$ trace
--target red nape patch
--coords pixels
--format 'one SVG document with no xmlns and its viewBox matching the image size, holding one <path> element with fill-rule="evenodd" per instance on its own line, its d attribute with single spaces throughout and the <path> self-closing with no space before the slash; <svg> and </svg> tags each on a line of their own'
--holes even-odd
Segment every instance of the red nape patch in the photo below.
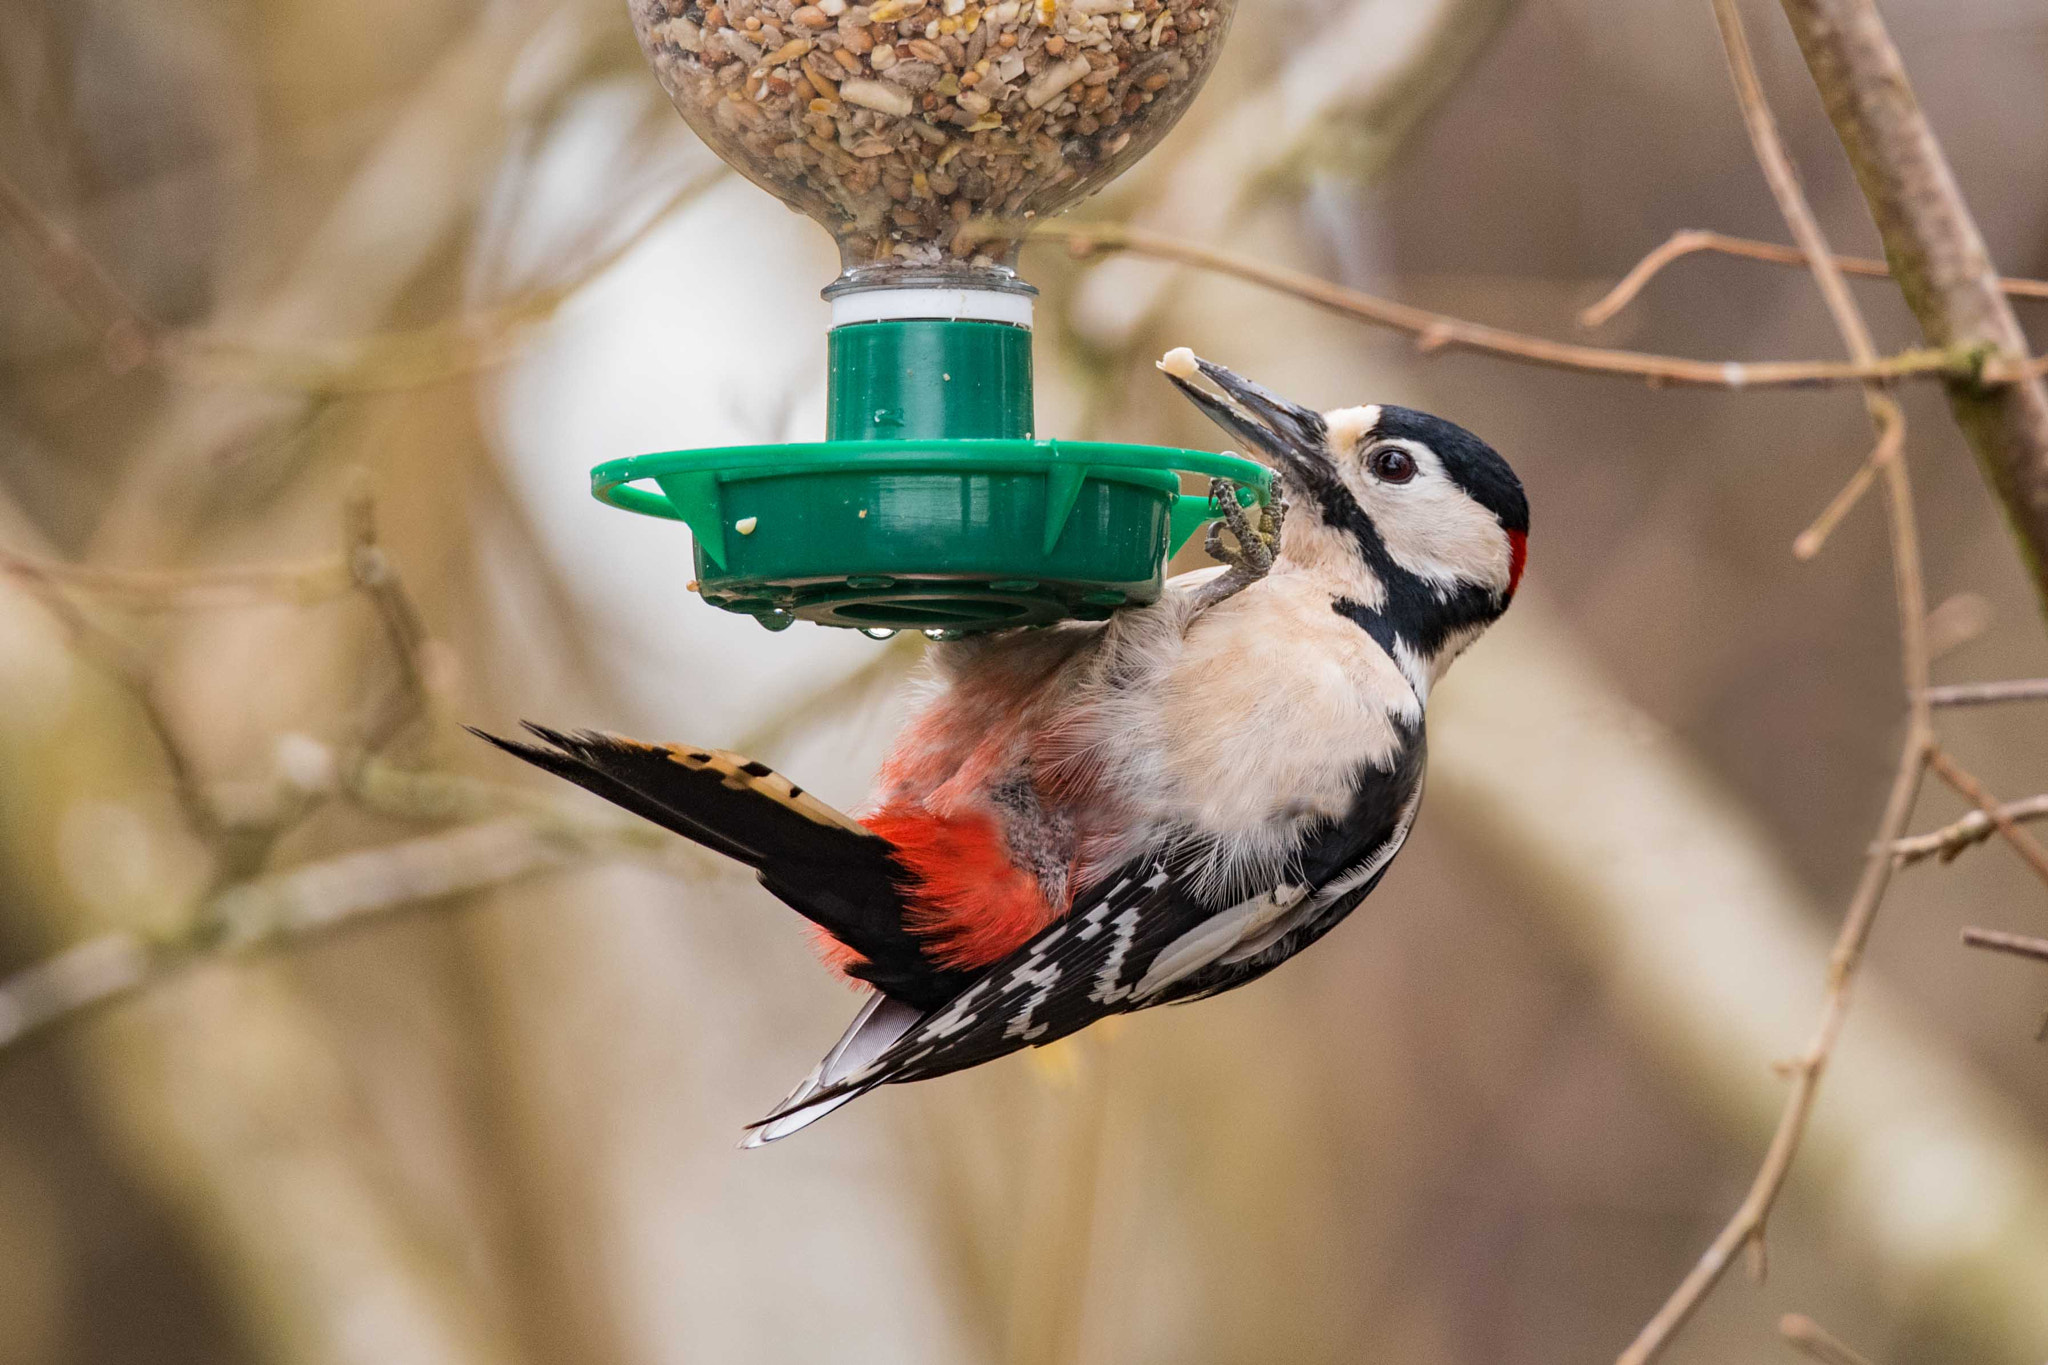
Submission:
<svg viewBox="0 0 2048 1365">
<path fill-rule="evenodd" d="M 978 814 L 943 820 L 917 809 L 893 808 L 863 819 L 869 829 L 896 845 L 896 859 L 908 870 L 912 893 L 905 924 L 929 944 L 931 960 L 947 968 L 977 968 L 999 961 L 1029 940 L 1067 908 L 1048 906 L 1036 876 L 1012 864 L 1002 836 L 993 818 Z"/>
<path fill-rule="evenodd" d="M 1508 531 L 1511 548 L 1510 577 L 1507 593 L 1509 597 L 1513 596 L 1522 578 L 1527 558 L 1527 533 L 1518 531 Z"/>
</svg>

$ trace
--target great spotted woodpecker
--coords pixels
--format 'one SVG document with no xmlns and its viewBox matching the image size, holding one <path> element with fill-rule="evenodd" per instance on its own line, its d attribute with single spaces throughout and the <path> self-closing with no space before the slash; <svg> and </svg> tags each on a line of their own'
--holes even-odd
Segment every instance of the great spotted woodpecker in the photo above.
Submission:
<svg viewBox="0 0 2048 1365">
<path fill-rule="evenodd" d="M 997 633 L 941 644 L 929 651 L 936 692 L 898 739 L 859 818 L 838 812 L 763 765 L 732 753 L 528 727 L 543 745 L 485 739 L 755 869 L 762 884 L 821 929 L 829 958 L 874 991 L 845 1035 L 789 1097 L 750 1129 L 748 1147 L 779 1139 L 881 1084 L 927 1079 L 1056 1040 L 1108 1015 L 1206 997 L 1253 981 L 1324 935 L 1374 888 L 1413 827 L 1424 786 L 1424 704 L 1443 670 L 1508 606 L 1523 572 L 1529 511 L 1519 479 L 1493 449 L 1454 423 L 1398 406 L 1366 405 L 1316 414 L 1181 349 L 1159 366 L 1213 420 L 1276 465 L 1282 497 L 1261 518 L 1218 487 L 1234 548 L 1213 527 L 1208 545 L 1226 567 L 1174 579 L 1160 601 L 1099 623 Z"/>
</svg>

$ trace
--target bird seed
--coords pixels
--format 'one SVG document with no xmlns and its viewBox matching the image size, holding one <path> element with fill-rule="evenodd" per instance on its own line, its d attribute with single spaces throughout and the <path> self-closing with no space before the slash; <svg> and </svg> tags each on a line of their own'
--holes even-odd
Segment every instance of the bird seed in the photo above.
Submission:
<svg viewBox="0 0 2048 1365">
<path fill-rule="evenodd" d="M 864 5 L 842 0 L 630 0 L 635 27 L 662 84 L 694 130 L 750 179 L 833 230 L 848 268 L 900 267 L 913 273 L 954 261 L 999 265 L 1014 246 L 972 220 L 1029 221 L 1097 191 L 1161 137 L 1191 101 L 1219 51 L 1233 0 L 889 0 Z"/>
</svg>

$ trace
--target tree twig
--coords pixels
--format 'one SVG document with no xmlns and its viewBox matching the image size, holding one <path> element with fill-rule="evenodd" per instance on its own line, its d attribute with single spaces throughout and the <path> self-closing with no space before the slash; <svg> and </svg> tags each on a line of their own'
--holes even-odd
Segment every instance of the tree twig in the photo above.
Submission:
<svg viewBox="0 0 2048 1365">
<path fill-rule="evenodd" d="M 344 557 L 330 556 L 295 564 L 233 566 L 169 571 L 131 570 L 45 559 L 0 549 L 0 572 L 31 583 L 74 588 L 135 611 L 198 610 L 282 600 L 308 605 L 350 592 L 352 583 Z"/>
<path fill-rule="evenodd" d="M 204 958 L 227 952 L 244 952 L 321 934 L 433 900 L 507 883 L 534 874 L 605 858 L 631 857 L 705 874 L 711 860 L 689 856 L 679 840 L 638 819 L 586 814 L 539 799 L 509 801 L 518 812 L 472 821 L 447 830 L 353 852 L 225 887 L 206 899 L 179 934 L 154 940 L 126 931 L 97 936 L 0 981 L 0 1050 L 31 1034 L 147 988 Z M 482 806 L 501 793 L 464 790 L 463 805 Z M 435 774 L 421 774 L 429 788 Z"/>
<path fill-rule="evenodd" d="M 374 505 L 366 475 L 357 474 L 344 498 L 343 517 L 346 545 L 345 556 L 352 582 L 370 601 L 392 649 L 400 675 L 399 703 L 369 723 L 361 742 L 364 753 L 378 753 L 414 720 L 432 716 L 433 700 L 421 654 L 428 640 L 426 628 L 390 557 L 378 541 Z"/>
<path fill-rule="evenodd" d="M 2048 961 L 2048 939 L 1974 927 L 1967 927 L 1962 930 L 1962 941 L 1970 946 L 2044 961 Z"/>
<path fill-rule="evenodd" d="M 1788 1314 L 1780 1319 L 1779 1332 L 1794 1348 L 1822 1365 L 1871 1365 L 1866 1358 L 1828 1332 L 1812 1319 L 1800 1314 Z"/>
<path fill-rule="evenodd" d="M 192 830 L 210 843 L 217 843 L 227 834 L 228 824 L 201 781 L 168 713 L 159 702 L 149 663 L 129 640 L 100 623 L 70 598 L 58 581 L 44 574 L 36 562 L 10 556 L 0 567 L 27 584 L 51 615 L 63 626 L 73 648 L 128 693 L 160 751 L 176 799 Z"/>
<path fill-rule="evenodd" d="M 1881 424 L 1879 438 L 1870 453 L 1817 518 L 1793 541 L 1792 552 L 1800 560 L 1809 560 L 1819 553 L 1832 533 L 1853 509 L 1887 463 L 1899 458 L 1903 446 L 1904 424 L 1900 421 L 1887 421 Z"/>
<path fill-rule="evenodd" d="M 1903 867 L 1936 855 L 1944 862 L 1951 861 L 1966 849 L 1984 841 L 1999 829 L 1989 814 L 1980 809 L 1970 811 L 1955 822 L 1927 834 L 1894 840 L 1890 848 Z M 2048 819 L 2048 794 L 2002 804 L 1999 810 L 2007 820 L 2016 824 Z"/>
<path fill-rule="evenodd" d="M 1579 325 L 1590 328 L 1601 326 L 1630 304 L 1657 275 L 1678 259 L 1703 251 L 1775 264 L 1804 267 L 1809 262 L 1805 252 L 1796 247 L 1697 229 L 1682 229 L 1645 255 L 1607 294 L 1579 314 Z M 1889 279 L 1889 267 L 1880 259 L 1835 255 L 1836 266 L 1844 273 L 1871 278 Z M 2048 300 L 2048 281 L 2004 276 L 1998 283 L 2006 295 Z"/>
<path fill-rule="evenodd" d="M 1863 191 L 1899 287 L 1929 344 L 1938 348 L 1965 347 L 1996 358 L 2023 355 L 2028 345 L 1948 162 L 1919 106 L 1905 66 L 1872 0 L 1780 0 L 1817 88 Z M 1958 381 L 1947 386 L 1952 411 L 2004 507 L 2043 605 L 2048 607 L 2048 388 L 2032 377 L 1997 387 Z"/>
<path fill-rule="evenodd" d="M 1114 224 L 1052 224 L 1031 229 L 1031 238 L 1065 242 L 1077 255 L 1124 250 L 1244 280 L 1372 325 L 1409 334 L 1424 353 L 1461 349 L 1528 364 L 1635 379 L 1655 385 L 1724 389 L 1813 388 L 1905 379 L 1944 379 L 1990 387 L 2016 383 L 2048 369 L 2048 358 L 1987 357 L 1980 347 L 1912 351 L 1863 361 L 1713 361 L 1588 346 L 1514 332 L 1393 301 L 1299 272 L 1147 230 Z"/>
<path fill-rule="evenodd" d="M 2048 678 L 1945 685 L 1928 689 L 1928 703 L 1935 707 L 1957 707 L 1986 705 L 2025 701 L 2048 700 Z"/>
<path fill-rule="evenodd" d="M 550 282 L 530 289 L 501 305 L 415 329 L 372 333 L 359 338 L 294 346 L 250 340 L 203 329 L 166 329 L 148 317 L 115 282 L 108 271 L 35 205 L 16 183 L 0 172 L 0 218 L 14 225 L 47 279 L 79 320 L 100 334 L 110 370 L 119 373 L 157 362 L 187 382 L 247 384 L 313 394 L 366 394 L 443 382 L 504 361 L 528 331 L 550 319 L 563 303 L 626 256 L 658 228 L 730 173 L 722 162 L 685 180 L 631 231 Z"/>
<path fill-rule="evenodd" d="M 151 361 L 157 353 L 162 330 L 126 294 L 98 262 L 44 212 L 11 177 L 0 171 L 0 220 L 12 224 L 44 276 L 74 314 L 96 332 L 109 369 L 119 375 Z"/>
<path fill-rule="evenodd" d="M 418 329 L 375 332 L 358 338 L 295 346 L 246 340 L 210 331 L 177 332 L 165 338 L 164 353 L 177 362 L 180 377 L 197 382 L 247 384 L 320 395 L 369 394 L 445 382 L 506 361 L 530 331 L 551 319 L 565 302 L 620 261 L 657 230 L 730 173 L 721 162 L 693 176 L 672 191 L 640 224 L 609 246 L 592 254 L 558 279 L 529 289 L 501 305 L 450 318 Z"/>
<path fill-rule="evenodd" d="M 1953 789 L 1976 805 L 2020 856 L 2044 881 L 2048 883 L 2048 851 L 2016 822 L 1997 799 L 1979 780 L 1958 765 L 1946 752 L 1936 748 L 1929 753 L 1930 767 Z"/>
<path fill-rule="evenodd" d="M 1645 1365 L 1660 1354 L 1746 1248 L 1761 1271 L 1766 1225 L 1802 1143 L 1824 1075 L 1847 1015 L 1855 977 L 1896 864 L 1889 845 L 1905 833 L 1934 747 L 1930 710 L 1925 697 L 1931 664 L 1927 644 L 1924 578 L 1910 481 L 1902 453 L 1896 448 L 1880 467 L 1887 493 L 1903 675 L 1909 706 L 1907 729 L 1876 836 L 1830 953 L 1821 1016 L 1804 1053 L 1788 1068 L 1792 1083 L 1769 1147 L 1743 1201 L 1698 1261 L 1619 1358 L 1619 1365 Z M 1871 337 L 1803 193 L 1760 84 L 1735 0 L 1712 0 L 1737 97 L 1758 162 L 1853 358 L 1861 362 L 1875 353 Z M 1894 428 L 1903 428 L 1904 417 L 1890 397 L 1871 385 L 1864 398 L 1883 449 Z"/>
</svg>

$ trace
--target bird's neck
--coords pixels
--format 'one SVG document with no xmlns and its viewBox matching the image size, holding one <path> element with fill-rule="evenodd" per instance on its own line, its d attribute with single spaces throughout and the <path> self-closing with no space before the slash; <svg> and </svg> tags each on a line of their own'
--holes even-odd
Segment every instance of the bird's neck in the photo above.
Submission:
<svg viewBox="0 0 2048 1365">
<path fill-rule="evenodd" d="M 1397 663 L 1420 699 L 1461 651 L 1505 610 L 1505 597 L 1491 586 L 1462 581 L 1443 582 L 1420 574 L 1398 562 L 1371 519 L 1348 498 L 1322 500 L 1319 518 L 1302 518 L 1289 526 L 1276 573 L 1300 572 L 1312 575 L 1340 613 L 1366 630 Z"/>
<path fill-rule="evenodd" d="M 1371 584 L 1352 584 L 1332 592 L 1333 609 L 1370 635 L 1396 664 L 1420 700 L 1426 702 L 1430 690 L 1452 663 L 1501 613 L 1499 598 L 1490 591 L 1464 585 L 1446 589 L 1388 563 L 1377 567 Z"/>
</svg>

